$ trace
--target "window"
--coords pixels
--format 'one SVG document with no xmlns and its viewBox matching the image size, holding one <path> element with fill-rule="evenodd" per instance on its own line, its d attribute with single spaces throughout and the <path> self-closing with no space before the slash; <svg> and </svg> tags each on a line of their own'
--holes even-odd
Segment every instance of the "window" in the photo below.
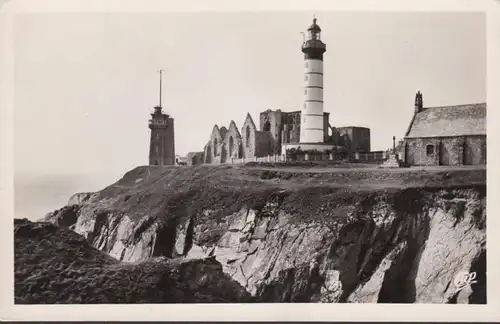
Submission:
<svg viewBox="0 0 500 324">
<path fill-rule="evenodd" d="M 159 150 L 158 146 L 155 146 L 155 150 L 157 157 L 159 154 Z"/>
<path fill-rule="evenodd" d="M 308 62 L 305 62 L 305 68 L 308 68 Z"/>
<path fill-rule="evenodd" d="M 305 95 L 307 95 L 307 89 L 304 90 Z"/>
<path fill-rule="evenodd" d="M 427 155 L 431 155 L 434 154 L 434 146 L 432 145 L 427 145 L 426 149 L 426 153 Z"/>
<path fill-rule="evenodd" d="M 307 104 L 305 102 L 303 105 L 303 108 L 307 108 Z"/>
<path fill-rule="evenodd" d="M 156 135 L 156 139 L 159 140 L 160 140 L 160 135 L 158 132 Z"/>
<path fill-rule="evenodd" d="M 305 81 L 309 80 L 308 79 L 308 75 L 305 75 L 304 80 Z"/>
<path fill-rule="evenodd" d="M 233 155 L 233 151 L 234 141 L 232 136 L 230 136 L 229 141 L 229 156 L 232 157 Z"/>
<path fill-rule="evenodd" d="M 246 131 L 246 146 L 249 147 L 250 145 L 250 128 L 251 127 L 247 126 Z"/>
</svg>

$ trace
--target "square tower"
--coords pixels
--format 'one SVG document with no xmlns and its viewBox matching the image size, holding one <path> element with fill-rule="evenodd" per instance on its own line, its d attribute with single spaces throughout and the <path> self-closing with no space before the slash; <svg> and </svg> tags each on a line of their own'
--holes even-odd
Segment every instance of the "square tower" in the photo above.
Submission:
<svg viewBox="0 0 500 324">
<path fill-rule="evenodd" d="M 160 166 L 165 165 L 175 165 L 175 149 L 174 126 L 174 120 L 168 115 L 163 113 L 161 107 L 157 106 L 151 116 L 152 117 L 149 121 L 149 127 L 151 131 L 149 157 L 149 165 L 156 165 Z"/>
</svg>

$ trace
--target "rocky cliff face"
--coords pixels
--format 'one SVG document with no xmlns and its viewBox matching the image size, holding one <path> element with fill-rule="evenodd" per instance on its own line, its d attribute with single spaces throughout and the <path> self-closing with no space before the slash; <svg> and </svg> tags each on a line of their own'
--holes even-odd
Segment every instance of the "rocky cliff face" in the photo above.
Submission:
<svg viewBox="0 0 500 324">
<path fill-rule="evenodd" d="M 421 176 L 410 172 L 377 173 L 370 175 L 361 173 L 315 174 L 261 171 L 250 169 L 196 167 L 192 168 L 144 168 L 132 170 L 115 184 L 97 193 L 76 195 L 70 199 L 70 205 L 48 215 L 45 220 L 67 227 L 84 236 L 91 245 L 119 260 L 129 262 L 143 261 L 151 257 L 198 259 L 212 256 L 221 264 L 224 272 L 247 290 L 256 300 L 266 302 L 476 303 L 486 303 L 486 221 L 486 198 L 484 173 L 463 183 L 463 175 L 446 173 Z M 476 282 L 458 291 L 454 281 L 460 272 L 476 272 Z M 387 184 L 373 186 L 378 177 Z"/>
<path fill-rule="evenodd" d="M 223 273 L 221 265 L 213 258 L 193 260 L 171 259 L 163 257 L 151 258 L 135 264 L 123 263 L 90 246 L 83 237 L 67 229 L 47 223 L 34 223 L 27 220 L 16 219 L 14 223 L 15 245 L 15 304 L 34 304 L 73 303 L 84 304 L 93 303 L 167 303 L 234 302 L 249 302 L 253 299 L 239 284 Z"/>
</svg>

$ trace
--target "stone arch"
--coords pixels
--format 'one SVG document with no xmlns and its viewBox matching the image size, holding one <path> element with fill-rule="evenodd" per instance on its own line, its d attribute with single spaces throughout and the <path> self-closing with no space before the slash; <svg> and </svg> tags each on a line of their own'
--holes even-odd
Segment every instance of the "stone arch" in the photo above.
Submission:
<svg viewBox="0 0 500 324">
<path fill-rule="evenodd" d="M 264 125 L 263 127 L 263 131 L 268 132 L 271 130 L 271 125 L 269 121 L 270 120 L 267 120 Z"/>
</svg>

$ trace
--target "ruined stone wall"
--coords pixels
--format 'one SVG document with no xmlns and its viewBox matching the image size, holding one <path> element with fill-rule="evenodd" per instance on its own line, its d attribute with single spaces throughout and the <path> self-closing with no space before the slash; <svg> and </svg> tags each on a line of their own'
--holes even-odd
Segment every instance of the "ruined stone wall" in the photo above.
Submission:
<svg viewBox="0 0 500 324">
<path fill-rule="evenodd" d="M 273 150 L 274 150 L 273 143 L 273 139 L 272 135 L 268 132 L 257 131 L 256 133 L 255 131 L 255 156 L 258 157 L 262 157 L 270 155 L 274 155 Z"/>
<path fill-rule="evenodd" d="M 236 159 L 244 157 L 243 156 L 243 145 L 242 141 L 241 136 L 236 128 L 232 127 L 230 127 L 224 139 L 224 146 L 226 151 L 227 149 L 227 159 L 236 158 Z"/>
<path fill-rule="evenodd" d="M 210 149 L 211 147 L 210 153 L 209 151 L 211 163 L 221 163 L 221 158 L 223 154 L 223 139 L 220 134 L 218 130 L 217 126 L 215 126 L 213 131 L 212 132 L 210 140 Z"/>
<path fill-rule="evenodd" d="M 282 116 L 282 144 L 291 143 L 298 143 L 300 140 L 300 129 L 301 111 L 285 113 Z"/>
<path fill-rule="evenodd" d="M 281 150 L 282 133 L 283 123 L 283 113 L 279 110 L 274 111 L 268 110 L 261 113 L 260 116 L 260 131 L 265 131 L 269 132 L 271 136 L 271 140 L 272 152 L 275 154 L 279 154 Z"/>
<path fill-rule="evenodd" d="M 193 166 L 191 165 L 198 165 L 204 163 L 204 152 L 190 152 L 186 155 L 187 165 Z"/>
<path fill-rule="evenodd" d="M 338 145 L 345 146 L 349 153 L 360 152 L 371 152 L 370 137 L 370 129 L 362 127 L 351 127 L 342 127 L 336 128 L 336 136 L 338 136 Z"/>
<path fill-rule="evenodd" d="M 371 150 L 370 135 L 370 130 L 369 128 L 359 127 L 354 127 L 353 132 L 353 142 L 352 140 L 354 152 L 355 151 L 366 152 L 370 152 Z"/>
<path fill-rule="evenodd" d="M 340 144 L 340 135 L 336 127 L 330 127 L 331 133 L 331 134 L 328 139 L 328 142 L 338 146 L 342 146 Z"/>
<path fill-rule="evenodd" d="M 421 138 L 410 138 L 405 140 L 405 162 L 411 165 L 474 165 L 486 163 L 486 136 L 468 136 L 466 137 L 443 137 Z"/>
<path fill-rule="evenodd" d="M 245 158 L 255 157 L 255 137 L 256 129 L 254 124 L 247 119 L 243 125 L 241 133 L 243 145 L 243 154 Z"/>
<path fill-rule="evenodd" d="M 212 150 L 211 143 L 210 141 L 205 145 L 204 150 L 204 163 L 210 164 L 211 162 L 212 164 Z"/>
</svg>

